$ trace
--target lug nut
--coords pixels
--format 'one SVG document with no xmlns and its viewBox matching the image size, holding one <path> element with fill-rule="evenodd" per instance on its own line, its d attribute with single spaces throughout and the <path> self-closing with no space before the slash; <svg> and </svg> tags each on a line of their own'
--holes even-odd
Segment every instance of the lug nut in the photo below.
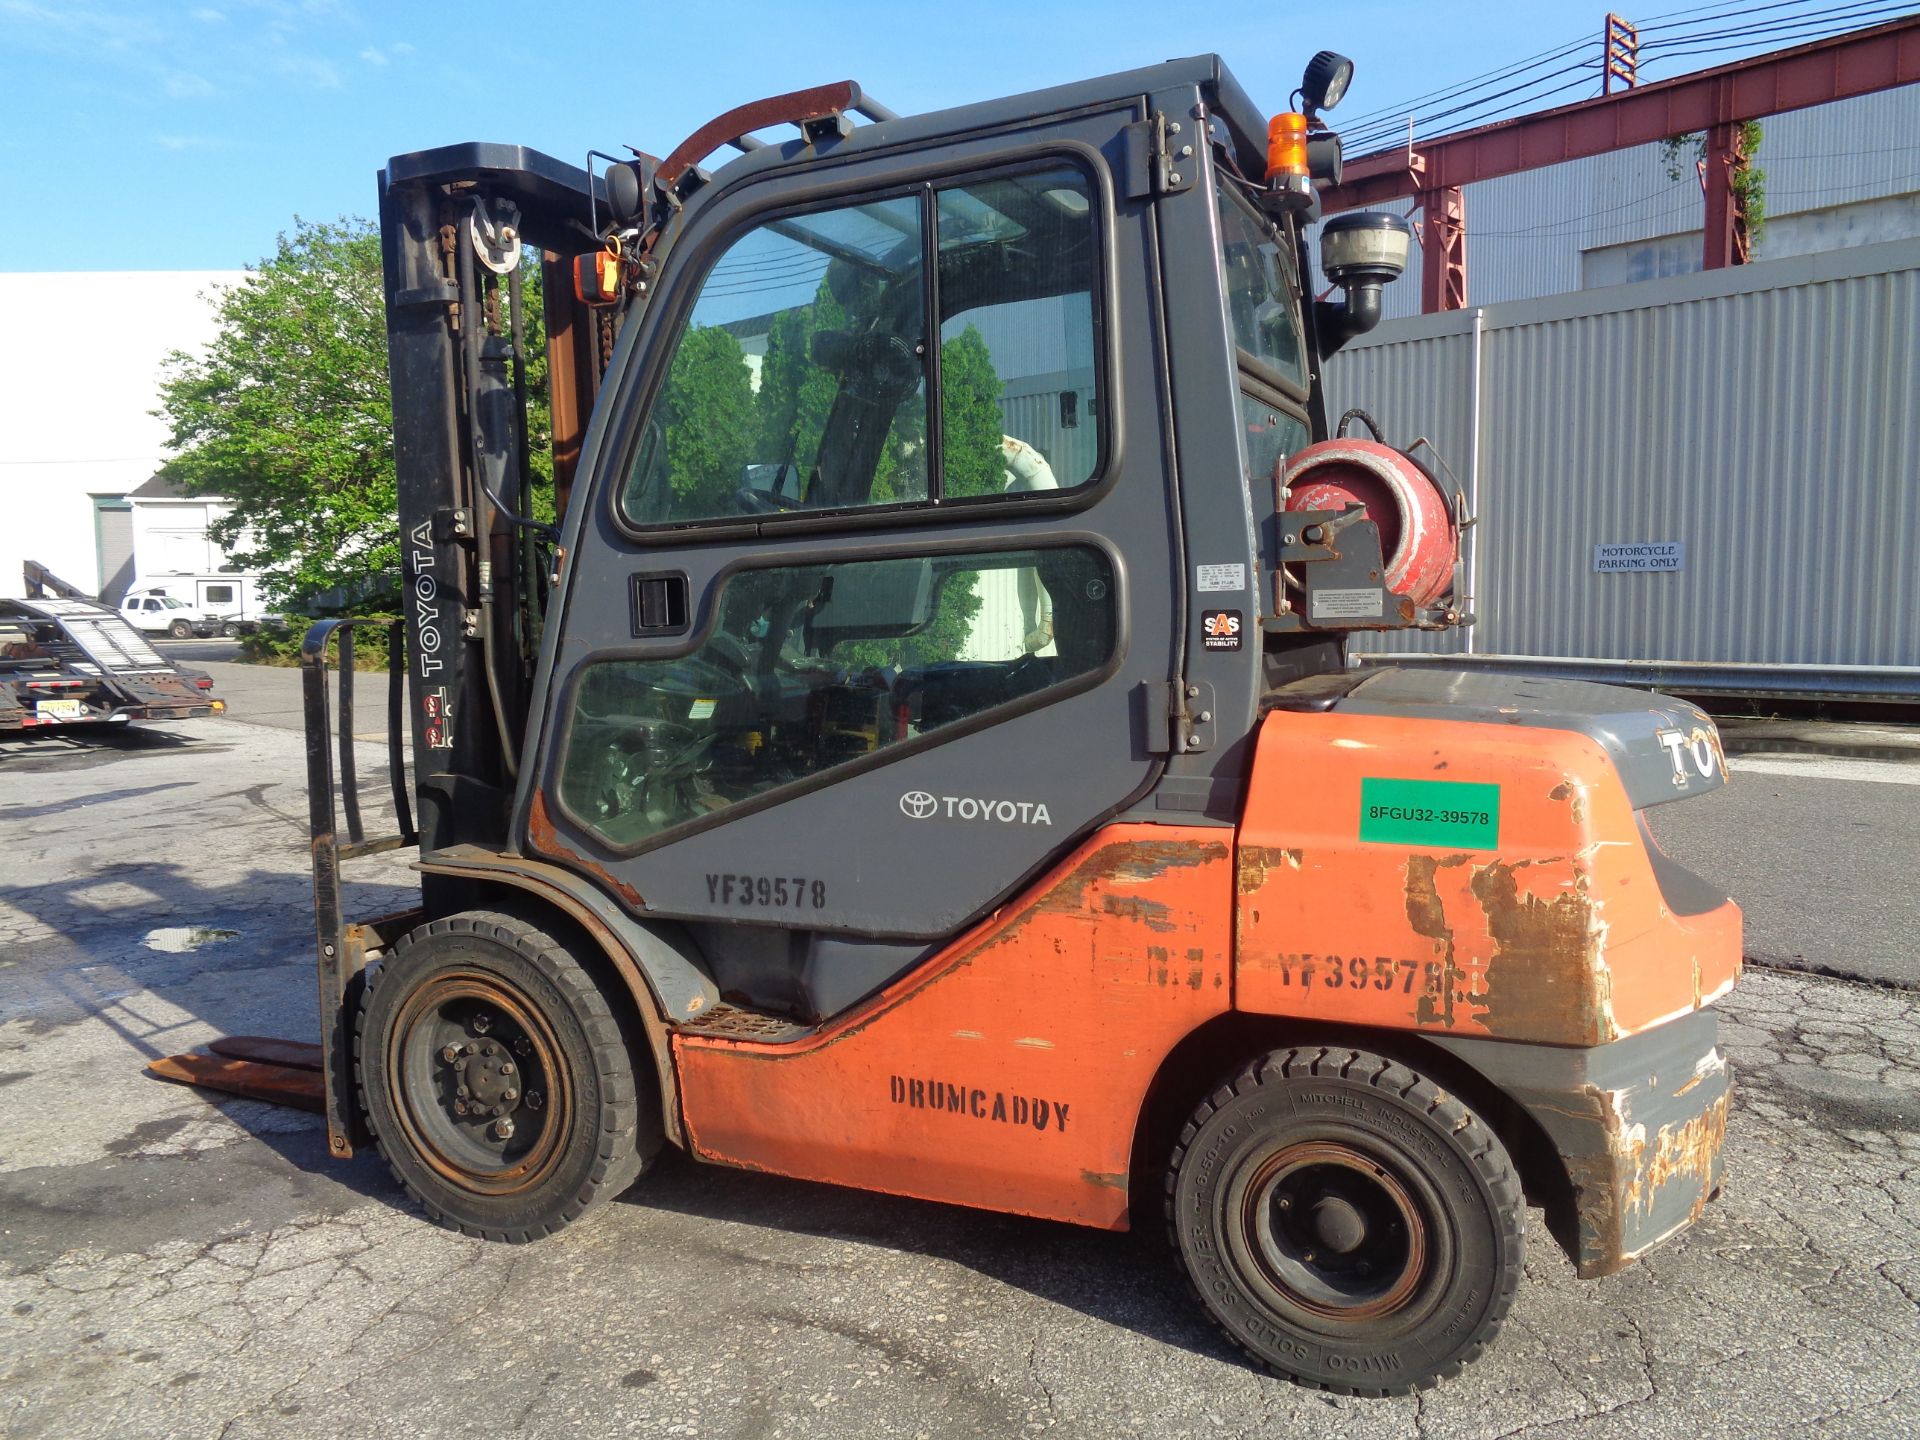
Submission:
<svg viewBox="0 0 1920 1440">
<path fill-rule="evenodd" d="M 463 1084 L 457 1087 L 457 1096 L 462 1099 L 468 1098 L 471 1093 L 469 1087 Z"/>
<path fill-rule="evenodd" d="M 536 1090 L 531 1090 L 526 1093 L 525 1102 L 529 1109 L 536 1110 L 540 1109 L 544 1102 L 543 1094 Z"/>
<path fill-rule="evenodd" d="M 463 1101 L 457 1100 L 453 1106 L 455 1114 L 463 1116 L 468 1113 L 468 1105 Z"/>
<path fill-rule="evenodd" d="M 499 1119 L 492 1128 L 496 1138 L 503 1141 L 512 1138 L 514 1131 L 514 1126 L 511 1119 Z"/>
<path fill-rule="evenodd" d="M 514 1102 L 518 1097 L 518 1092 L 510 1088 L 503 1092 L 503 1100 L 507 1102 Z"/>
<path fill-rule="evenodd" d="M 441 1054 L 444 1061 L 448 1063 L 454 1062 L 458 1057 L 460 1053 L 458 1047 L 450 1044 L 443 1048 Z"/>
<path fill-rule="evenodd" d="M 515 1066 L 510 1062 L 505 1062 L 500 1065 L 499 1070 L 500 1074 L 505 1075 L 510 1075 L 514 1073 Z"/>
<path fill-rule="evenodd" d="M 507 1106 L 504 1104 L 496 1104 L 492 1110 L 492 1114 L 497 1118 L 506 1116 L 507 1111 Z"/>
<path fill-rule="evenodd" d="M 471 1027 L 476 1034 L 484 1035 L 490 1030 L 492 1023 L 491 1016 L 483 1012 L 475 1014 L 471 1021 Z"/>
</svg>

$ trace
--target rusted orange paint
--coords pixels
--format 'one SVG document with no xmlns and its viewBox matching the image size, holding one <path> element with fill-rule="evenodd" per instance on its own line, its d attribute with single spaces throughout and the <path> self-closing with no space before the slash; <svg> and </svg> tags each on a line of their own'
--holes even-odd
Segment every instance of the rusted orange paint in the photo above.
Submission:
<svg viewBox="0 0 1920 1440">
<path fill-rule="evenodd" d="M 1126 1228 L 1132 1143 L 1148 1085 L 1165 1055 L 1198 1025 L 1229 1008 L 1233 865 L 1227 834 L 1214 828 L 1128 824 L 1102 828 L 1020 898 L 860 1008 L 801 1042 L 779 1044 L 682 1031 L 673 1038 L 687 1135 L 703 1159 L 816 1180 L 1115 1229 Z"/>
<path fill-rule="evenodd" d="M 646 909 L 646 901 L 633 886 L 605 867 L 579 854 L 564 844 L 546 808 L 543 789 L 535 789 L 528 815 L 528 849 L 579 870 L 598 880 L 607 888 L 622 898 L 635 912 Z"/>
<path fill-rule="evenodd" d="M 1579 733 L 1509 725 L 1336 714 L 1273 712 L 1262 723 L 1236 855 L 1236 1003 L 1253 1012 L 1588 1047 L 1642 1031 L 1720 998 L 1731 986 L 1740 968 L 1741 912 L 1730 902 L 1702 915 L 1678 917 L 1666 907 L 1627 797 L 1602 746 Z M 1363 843 L 1359 838 L 1362 778 L 1435 778 L 1501 786 L 1497 849 L 1469 851 Z"/>
</svg>

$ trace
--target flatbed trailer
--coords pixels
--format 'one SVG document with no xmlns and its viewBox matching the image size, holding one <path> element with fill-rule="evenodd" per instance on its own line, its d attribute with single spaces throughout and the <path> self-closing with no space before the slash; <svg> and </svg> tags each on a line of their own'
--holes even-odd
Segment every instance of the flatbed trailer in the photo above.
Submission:
<svg viewBox="0 0 1920 1440">
<path fill-rule="evenodd" d="M 212 681 L 203 673 L 176 666 L 156 651 L 115 612 L 85 599 L 0 599 L 0 733 L 46 731 L 77 726 L 188 719 L 223 713 L 224 702 L 211 696 Z"/>
</svg>

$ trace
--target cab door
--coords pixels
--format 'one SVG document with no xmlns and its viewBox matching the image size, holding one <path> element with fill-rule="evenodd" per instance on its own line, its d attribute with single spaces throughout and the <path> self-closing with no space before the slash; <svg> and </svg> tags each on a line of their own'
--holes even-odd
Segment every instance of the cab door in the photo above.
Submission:
<svg viewBox="0 0 1920 1440">
<path fill-rule="evenodd" d="M 863 156 L 860 133 L 833 155 L 796 163 L 765 150 L 736 163 L 691 203 L 666 254 L 650 311 L 624 340 L 588 444 L 557 643 L 549 646 L 535 784 L 524 790 L 518 830 L 527 851 L 590 873 L 635 913 L 927 945 L 980 917 L 1105 818 L 1147 793 L 1161 769 L 1169 680 L 1180 673 L 1178 520 L 1161 424 L 1163 352 L 1148 201 L 1127 198 L 1124 159 L 1137 104 Z"/>
</svg>

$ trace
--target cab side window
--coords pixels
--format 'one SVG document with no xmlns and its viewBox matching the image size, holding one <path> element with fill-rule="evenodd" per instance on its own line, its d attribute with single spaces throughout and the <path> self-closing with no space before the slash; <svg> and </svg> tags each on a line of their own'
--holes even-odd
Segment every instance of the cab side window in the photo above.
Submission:
<svg viewBox="0 0 1920 1440">
<path fill-rule="evenodd" d="M 619 502 L 628 522 L 644 527 L 880 506 L 906 506 L 1068 489 L 1093 479 L 1100 462 L 1094 189 L 1077 168 L 1055 168 L 942 186 L 759 223 L 732 242 L 708 271 L 634 446 Z"/>
<path fill-rule="evenodd" d="M 1012 551 L 877 559 L 742 570 L 723 582 L 714 628 L 695 650 L 675 658 L 605 660 L 585 667 L 574 694 L 560 773 L 559 798 L 568 815 L 615 848 L 639 848 L 657 835 L 990 712 L 1030 703 L 1105 669 L 1115 651 L 1118 623 L 1112 568 L 1104 552 L 1084 545 Z"/>
</svg>

